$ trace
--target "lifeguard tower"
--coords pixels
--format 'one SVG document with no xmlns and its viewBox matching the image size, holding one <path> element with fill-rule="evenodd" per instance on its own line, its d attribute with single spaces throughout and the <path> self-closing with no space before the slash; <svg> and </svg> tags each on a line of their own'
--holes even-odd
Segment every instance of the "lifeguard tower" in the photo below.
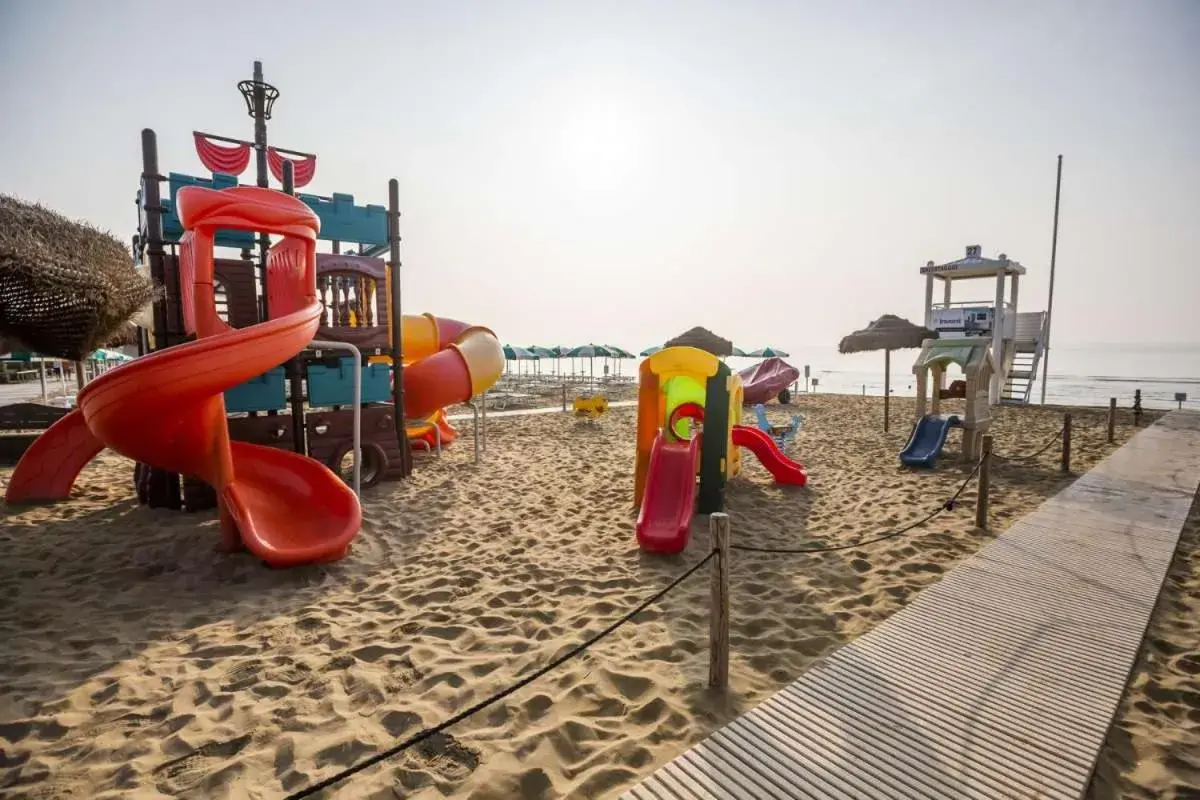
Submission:
<svg viewBox="0 0 1200 800">
<path fill-rule="evenodd" d="M 995 369 L 988 390 L 989 404 L 1028 404 L 1038 367 L 1044 351 L 1046 312 L 1017 313 L 1019 278 L 1026 273 L 1025 267 L 1001 253 L 996 259 L 983 257 L 980 245 L 969 245 L 962 259 L 942 264 L 930 261 L 920 271 L 925 277 L 925 326 L 945 337 L 985 337 L 989 339 Z M 953 283 L 968 279 L 992 279 L 994 287 L 994 300 L 951 301 Z M 943 282 L 943 301 L 935 304 L 935 279 Z M 937 391 L 945 390 L 939 380 Z M 1008 300 L 1005 290 L 1009 278 Z"/>
</svg>

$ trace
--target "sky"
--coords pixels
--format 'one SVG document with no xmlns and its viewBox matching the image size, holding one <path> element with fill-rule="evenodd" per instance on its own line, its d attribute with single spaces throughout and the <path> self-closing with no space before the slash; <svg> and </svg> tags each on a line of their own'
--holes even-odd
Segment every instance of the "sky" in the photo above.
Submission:
<svg viewBox="0 0 1200 800">
<path fill-rule="evenodd" d="M 827 345 L 885 312 L 920 319 L 924 294 L 923 264 L 957 259 L 970 243 L 1025 264 L 1020 310 L 1046 308 L 1057 154 L 1064 164 L 1053 330 L 1056 343 L 1200 341 L 1200 4 L 1189 0 L 823 2 L 389 2 L 189 3 L 6 0 L 0 7 L 0 189 L 131 238 L 143 126 L 158 132 L 161 170 L 205 175 L 192 146 L 192 130 L 250 139 L 253 125 L 234 86 L 262 59 L 267 80 L 281 89 L 268 132 L 272 144 L 318 154 L 317 176 L 306 191 L 352 193 L 359 203 L 386 204 L 388 178 L 401 182 L 404 306 L 492 327 L 504 341 L 544 344 L 606 342 L 637 350 L 700 324 L 745 347 Z M 990 299 L 994 284 L 979 280 L 955 286 L 955 299 Z"/>
</svg>

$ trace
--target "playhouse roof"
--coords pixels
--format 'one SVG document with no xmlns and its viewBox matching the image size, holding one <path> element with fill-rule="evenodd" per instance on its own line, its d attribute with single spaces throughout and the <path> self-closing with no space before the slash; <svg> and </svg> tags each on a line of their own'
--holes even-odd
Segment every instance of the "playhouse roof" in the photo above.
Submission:
<svg viewBox="0 0 1200 800">
<path fill-rule="evenodd" d="M 977 370 L 985 366 L 989 368 L 989 372 L 994 372 L 994 361 L 991 348 L 991 340 L 977 337 L 962 337 L 949 339 L 925 340 L 920 355 L 914 365 L 914 372 L 939 364 L 957 363 L 965 372 Z"/>
</svg>

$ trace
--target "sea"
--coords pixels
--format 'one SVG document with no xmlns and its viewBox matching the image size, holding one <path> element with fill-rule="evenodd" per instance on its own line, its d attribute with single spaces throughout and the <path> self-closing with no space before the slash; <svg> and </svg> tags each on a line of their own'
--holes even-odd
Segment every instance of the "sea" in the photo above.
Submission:
<svg viewBox="0 0 1200 800">
<path fill-rule="evenodd" d="M 1187 395 L 1181 407 L 1200 409 L 1200 344 L 1169 344 L 1147 345 L 1121 344 L 1092 344 L 1054 347 L 1049 352 L 1045 403 L 1078 406 L 1106 406 L 1114 396 L 1120 407 L 1130 407 L 1136 390 L 1141 390 L 1143 408 L 1167 409 L 1180 407 L 1176 393 Z M 817 384 L 809 388 L 819 392 L 852 393 L 883 396 L 884 388 L 884 353 L 874 352 L 840 355 L 833 345 L 790 349 L 786 361 L 803 371 L 806 364 Z M 919 350 L 891 352 L 891 388 L 894 396 L 915 396 L 915 382 L 912 367 Z M 1031 394 L 1031 403 L 1041 402 L 1042 393 L 1041 364 Z M 754 363 L 756 359 L 730 359 L 728 363 L 737 370 Z"/>
<path fill-rule="evenodd" d="M 1200 410 L 1200 344 L 1181 343 L 1175 344 L 1098 344 L 1054 346 L 1049 352 L 1045 403 L 1078 406 L 1106 406 L 1115 396 L 1120 407 L 1131 407 L 1136 390 L 1141 390 L 1143 408 L 1161 409 L 1186 408 Z M 810 392 L 882 396 L 884 389 L 884 352 L 872 352 L 841 355 L 834 344 L 787 348 L 787 362 L 803 371 L 808 367 Z M 891 388 L 893 396 L 915 396 L 915 383 L 912 367 L 919 350 L 892 351 L 891 358 Z M 741 370 L 761 360 L 732 357 L 726 361 L 734 370 Z M 1041 364 L 1031 394 L 1031 403 L 1040 403 L 1042 396 Z M 626 361 L 609 367 L 626 375 L 636 375 L 636 363 Z M 603 369 L 598 358 L 594 366 L 597 377 Z M 575 369 L 587 371 L 586 361 L 579 361 Z M 1177 401 L 1176 394 L 1186 395 L 1186 400 Z"/>
</svg>

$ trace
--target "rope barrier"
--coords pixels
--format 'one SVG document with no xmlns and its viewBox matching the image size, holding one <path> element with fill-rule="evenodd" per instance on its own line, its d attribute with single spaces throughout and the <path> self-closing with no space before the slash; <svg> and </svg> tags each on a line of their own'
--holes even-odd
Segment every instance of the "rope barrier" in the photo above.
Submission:
<svg viewBox="0 0 1200 800">
<path fill-rule="evenodd" d="M 983 462 L 981 458 L 949 500 L 945 501 L 936 509 L 924 517 L 898 530 L 882 534 L 873 538 L 840 545 L 805 548 L 776 548 L 736 544 L 730 544 L 730 549 L 748 552 L 787 554 L 800 554 L 839 551 L 857 548 L 900 536 L 924 525 L 942 513 L 954 509 L 958 499 L 981 469 Z"/>
<path fill-rule="evenodd" d="M 286 800 L 298 800 L 309 797 L 383 761 L 389 759 L 438 734 L 519 690 L 590 648 L 659 600 L 705 565 L 716 555 L 716 551 L 711 551 L 705 556 L 663 588 L 642 602 L 628 613 L 611 623 L 598 633 L 580 643 L 546 665 L 508 687 L 469 707 L 432 728 L 425 728 L 396 745 L 369 757 L 325 779 L 287 796 Z"/>
<path fill-rule="evenodd" d="M 1034 459 L 1040 456 L 1049 450 L 1062 436 L 1065 429 L 1065 424 L 1039 449 L 1031 454 L 1011 456 L 998 453 L 993 453 L 994 456 L 1009 461 L 1025 461 Z"/>
</svg>

